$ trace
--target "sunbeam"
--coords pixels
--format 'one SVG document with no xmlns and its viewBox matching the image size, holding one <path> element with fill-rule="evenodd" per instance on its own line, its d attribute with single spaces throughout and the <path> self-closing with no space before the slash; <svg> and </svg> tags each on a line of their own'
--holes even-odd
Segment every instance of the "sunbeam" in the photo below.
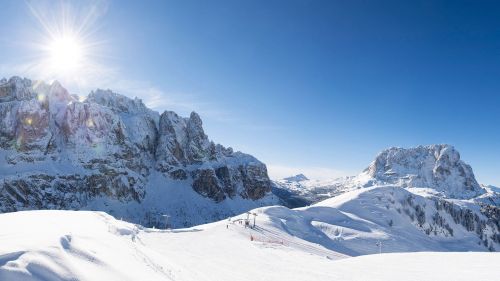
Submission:
<svg viewBox="0 0 500 281">
<path fill-rule="evenodd" d="M 104 56 L 102 52 L 103 41 L 99 41 L 96 37 L 99 18 L 105 13 L 106 9 L 105 1 L 94 1 L 91 5 L 77 6 L 64 2 L 60 2 L 58 8 L 44 6 L 42 2 L 33 2 L 27 5 L 39 28 L 25 45 L 29 45 L 33 50 L 33 56 L 27 64 L 26 71 L 27 75 L 48 81 L 57 80 L 70 87 L 78 89 L 84 89 L 98 77 L 103 77 L 110 71 L 101 60 Z"/>
</svg>

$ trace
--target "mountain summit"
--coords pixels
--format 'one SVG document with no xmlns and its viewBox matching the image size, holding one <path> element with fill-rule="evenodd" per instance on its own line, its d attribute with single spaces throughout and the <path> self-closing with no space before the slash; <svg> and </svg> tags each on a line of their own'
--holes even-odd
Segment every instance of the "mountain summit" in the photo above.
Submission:
<svg viewBox="0 0 500 281">
<path fill-rule="evenodd" d="M 310 180 L 303 174 L 299 174 L 297 175 L 284 178 L 283 179 L 283 180 L 293 182 L 297 182 Z"/>
<path fill-rule="evenodd" d="M 460 154 L 453 146 L 445 144 L 439 145 L 420 146 L 413 148 L 390 148 L 381 152 L 369 166 L 357 177 L 362 181 L 366 181 L 365 185 L 395 184 L 403 187 L 430 188 L 442 193 L 446 196 L 451 198 L 468 199 L 479 196 L 486 191 L 477 183 L 471 167 L 460 159 Z"/>
<path fill-rule="evenodd" d="M 97 90 L 90 93 L 83 101 L 76 96 L 72 95 L 57 82 L 50 84 L 13 77 L 0 83 L 0 177 L 0 212 L 6 212 L 29 209 L 87 209 L 107 211 L 111 214 L 148 225 L 157 225 L 163 223 L 162 214 L 171 215 L 170 225 L 187 226 L 219 219 L 263 205 L 270 198 L 271 182 L 268 177 L 266 166 L 251 155 L 237 152 L 209 140 L 203 129 L 203 124 L 199 115 L 193 111 L 188 118 L 181 117 L 171 110 L 160 114 L 147 108 L 139 98 L 131 99 L 108 90 Z"/>
<path fill-rule="evenodd" d="M 470 166 L 461 160 L 459 152 L 453 146 L 445 144 L 421 146 L 411 148 L 402 148 L 392 147 L 380 152 L 364 171 L 356 176 L 346 177 L 329 180 L 306 180 L 296 181 L 285 179 L 274 182 L 273 191 L 281 200 L 284 205 L 294 207 L 303 206 L 321 201 L 355 189 L 377 186 L 391 185 L 411 189 L 418 193 L 427 193 L 444 198 L 457 199 L 470 199 L 492 205 L 498 205 L 500 194 L 495 188 L 483 187 L 478 183 Z"/>
</svg>

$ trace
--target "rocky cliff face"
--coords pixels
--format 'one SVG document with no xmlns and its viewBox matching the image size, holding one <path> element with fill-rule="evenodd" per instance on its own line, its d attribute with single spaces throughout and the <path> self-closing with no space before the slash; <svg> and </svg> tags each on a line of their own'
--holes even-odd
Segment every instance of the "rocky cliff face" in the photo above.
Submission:
<svg viewBox="0 0 500 281">
<path fill-rule="evenodd" d="M 227 213 L 219 205 L 216 214 L 206 215 L 208 206 L 228 200 L 242 200 L 254 203 L 238 204 L 250 208 L 264 204 L 271 188 L 265 165 L 253 157 L 211 142 L 204 132 L 200 116 L 194 112 L 186 119 L 169 110 L 159 114 L 149 109 L 138 99 L 131 99 L 110 91 L 98 90 L 91 93 L 83 100 L 69 93 L 57 82 L 49 84 L 14 77 L 0 82 L 0 211 L 4 212 L 28 209 L 52 208 L 71 209 L 91 208 L 109 210 L 113 204 L 113 211 L 135 220 L 142 220 L 144 214 L 161 213 L 175 196 L 171 193 L 196 192 L 203 202 L 197 213 L 205 213 L 200 222 L 206 222 L 241 210 L 234 203 Z M 163 199 L 149 206 L 143 204 L 152 193 Z M 141 208 L 138 214 L 132 214 L 129 205 L 138 203 Z M 164 191 L 150 192 L 154 185 L 166 186 Z M 190 225 L 189 219 L 184 219 L 181 225 Z M 172 186 L 181 187 L 172 191 Z"/>
<path fill-rule="evenodd" d="M 360 177 L 364 176 L 368 178 L 367 185 L 380 184 L 396 184 L 405 187 L 421 187 L 434 189 L 448 197 L 454 198 L 467 199 L 479 196 L 485 192 L 477 182 L 470 166 L 466 164 L 460 159 L 460 155 L 454 147 L 449 145 L 430 145 L 406 149 L 402 148 L 390 148 L 381 152 Z"/>
</svg>

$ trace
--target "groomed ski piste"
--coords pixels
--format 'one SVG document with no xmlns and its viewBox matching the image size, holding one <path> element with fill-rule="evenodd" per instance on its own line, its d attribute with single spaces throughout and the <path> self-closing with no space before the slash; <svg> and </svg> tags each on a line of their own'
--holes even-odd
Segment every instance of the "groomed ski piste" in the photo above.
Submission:
<svg viewBox="0 0 500 281">
<path fill-rule="evenodd" d="M 259 208 L 226 220 L 184 229 L 152 229 L 118 220 L 103 212 L 81 211 L 30 211 L 0 214 L 0 280 L 44 280 L 244 280 L 499 280 L 500 254 L 487 252 L 486 248 L 478 244 L 477 239 L 456 225 L 449 225 L 455 232 L 453 237 L 439 236 L 431 237 L 415 227 L 415 222 L 396 211 L 397 206 L 386 208 L 385 196 L 398 202 L 410 193 L 402 188 L 387 186 L 353 191 L 309 207 L 291 210 L 280 206 Z M 414 197 L 415 202 L 425 203 L 426 198 Z M 388 218 L 393 220 L 392 226 L 387 225 Z M 429 213 L 432 207 L 426 203 Z"/>
</svg>

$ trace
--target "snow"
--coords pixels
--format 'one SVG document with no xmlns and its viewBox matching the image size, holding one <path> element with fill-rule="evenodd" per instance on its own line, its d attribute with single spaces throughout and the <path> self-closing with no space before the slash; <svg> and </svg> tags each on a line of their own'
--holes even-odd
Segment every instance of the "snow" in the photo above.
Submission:
<svg viewBox="0 0 500 281">
<path fill-rule="evenodd" d="M 373 255 L 357 257 L 349 257 L 281 231 L 276 231 L 269 227 L 271 223 L 265 209 L 258 209 L 257 224 L 260 228 L 256 230 L 246 229 L 237 222 L 222 221 L 187 229 L 169 230 L 149 229 L 114 219 L 105 213 L 81 211 L 29 211 L 0 214 L 0 236 L 2 240 L 0 251 L 0 280 L 41 280 L 45 281 L 66 280 L 187 280 L 337 280 L 494 280 L 500 277 L 497 267 L 500 261 L 500 253 L 441 253 L 429 252 Z M 250 235 L 254 235 L 254 242 L 249 239 Z M 273 235 L 264 234 L 266 230 Z"/>
<path fill-rule="evenodd" d="M 2 240 L 0 251 L 0 280 L 254 280 L 441 280 L 445 278 L 452 280 L 494 280 L 498 272 L 497 267 L 500 257 L 499 253 L 489 253 L 475 233 L 468 231 L 442 210 L 437 210 L 431 198 L 414 194 L 399 186 L 379 186 L 354 190 L 305 208 L 291 209 L 280 206 L 262 207 L 226 220 L 185 229 L 164 230 L 147 228 L 118 220 L 103 212 L 79 211 L 29 211 L 0 214 L 0 236 Z M 452 236 L 439 227 L 437 233 L 425 234 L 434 213 L 439 213 L 453 231 Z M 425 211 L 426 222 L 420 225 L 399 209 L 413 208 L 420 205 Z M 246 228 L 240 222 L 249 216 L 251 224 L 255 214 L 256 224 L 255 228 Z M 173 198 L 191 204 L 203 204 L 194 198 Z M 474 209 L 474 203 L 456 200 L 463 207 Z M 157 206 L 160 201 L 146 204 Z M 380 256 L 378 243 L 382 243 Z M 243 202 L 233 202 L 237 206 Z"/>
<path fill-rule="evenodd" d="M 351 191 L 308 207 L 291 210 L 283 207 L 267 207 L 264 212 L 272 218 L 282 222 L 268 227 L 275 227 L 282 231 L 291 233 L 295 236 L 314 243 L 318 243 L 328 248 L 345 254 L 354 256 L 378 253 L 377 242 L 382 241 L 383 245 L 383 252 L 434 251 L 488 251 L 474 231 L 467 231 L 461 224 L 454 221 L 449 214 L 442 210 L 437 210 L 433 200 L 413 194 L 402 188 L 394 186 L 380 186 Z M 438 225 L 434 222 L 433 218 L 436 214 L 440 215 L 451 230 Z M 416 209 L 417 205 L 423 212 L 425 220 L 421 224 L 416 217 Z M 493 226 L 488 226 L 484 229 L 486 233 L 497 231 Z M 496 249 L 500 246 L 491 241 Z M 411 197 L 412 204 L 407 203 Z M 479 218 L 485 219 L 478 213 Z"/>
<path fill-rule="evenodd" d="M 496 280 L 500 278 L 500 274 L 497 268 L 500 258 L 500 254 L 496 253 L 447 253 L 421 252 L 417 253 L 371 255 L 337 261 L 333 264 L 332 269 L 335 273 L 334 280 L 400 280 L 411 281 L 434 280 L 452 280 L 456 281 L 463 280 Z"/>
</svg>

